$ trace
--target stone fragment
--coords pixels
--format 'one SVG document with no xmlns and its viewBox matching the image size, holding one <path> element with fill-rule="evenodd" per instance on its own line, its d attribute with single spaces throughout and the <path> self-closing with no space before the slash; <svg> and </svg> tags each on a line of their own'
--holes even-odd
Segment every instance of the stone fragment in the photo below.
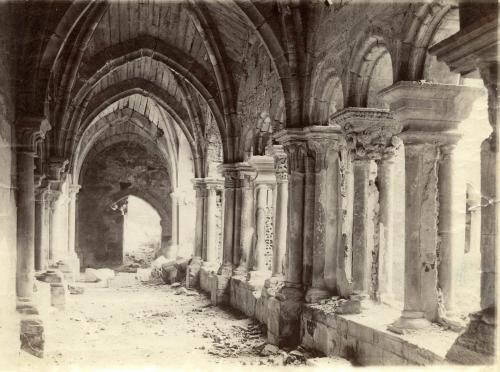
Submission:
<svg viewBox="0 0 500 372">
<path fill-rule="evenodd" d="M 175 266 L 175 261 L 171 261 L 164 263 L 161 268 L 161 277 L 163 281 L 165 284 L 169 284 L 173 283 L 177 281 L 177 277 L 178 271 L 176 267 Z"/>
<path fill-rule="evenodd" d="M 175 282 L 171 284 L 171 288 L 177 288 L 181 286 L 181 283 L 177 282 Z"/>
<path fill-rule="evenodd" d="M 287 354 L 287 355 L 284 360 L 284 365 L 297 365 L 304 364 L 306 361 L 304 354 L 297 350 L 294 350 Z"/>
<path fill-rule="evenodd" d="M 41 320 L 37 319 L 22 319 L 21 322 L 20 338 L 21 340 L 21 349 L 37 357 L 42 358 L 44 349 L 44 330 L 43 325 Z"/>
<path fill-rule="evenodd" d="M 270 344 L 266 344 L 262 350 L 260 351 L 259 355 L 264 356 L 268 356 L 278 354 L 280 350 L 279 349 L 277 346 Z"/>
<path fill-rule="evenodd" d="M 358 300 L 351 300 L 341 299 L 336 302 L 336 313 L 341 314 L 359 314 L 361 311 L 361 302 Z"/>
<path fill-rule="evenodd" d="M 387 325 L 387 330 L 397 334 L 401 335 L 405 334 L 405 330 L 403 328 L 397 327 L 393 325 L 389 325 L 388 327 Z"/>
<path fill-rule="evenodd" d="M 84 288 L 80 286 L 78 286 L 68 285 L 68 290 L 70 294 L 83 294 L 84 292 Z"/>
</svg>

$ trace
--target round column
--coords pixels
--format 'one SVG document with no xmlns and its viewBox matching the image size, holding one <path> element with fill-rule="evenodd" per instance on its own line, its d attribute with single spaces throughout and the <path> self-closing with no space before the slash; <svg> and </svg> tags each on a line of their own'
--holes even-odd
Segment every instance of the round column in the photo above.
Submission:
<svg viewBox="0 0 500 372">
<path fill-rule="evenodd" d="M 370 291 L 372 258 L 371 247 L 369 243 L 370 236 L 368 227 L 369 226 L 371 214 L 369 202 L 369 190 L 370 168 L 371 160 L 363 158 L 354 160 L 354 197 L 353 220 L 353 271 L 352 275 L 353 281 L 353 289 L 362 292 L 367 293 Z"/>
<path fill-rule="evenodd" d="M 288 177 L 286 161 L 286 156 L 285 154 L 283 169 L 280 170 L 278 164 L 276 175 L 277 180 L 276 193 L 277 191 L 276 200 L 274 235 L 273 255 L 272 276 L 275 277 L 284 275 L 284 258 L 286 250 L 287 221 L 288 201 Z"/>
<path fill-rule="evenodd" d="M 390 157 L 378 161 L 379 186 L 379 218 L 380 228 L 379 267 L 378 288 L 381 302 L 390 302 L 393 298 L 393 287 L 392 283 L 393 279 L 394 223 L 394 181 L 393 177 L 394 165 L 394 159 Z"/>
<path fill-rule="evenodd" d="M 35 213 L 34 182 L 34 153 L 26 151 L 18 151 L 17 156 L 17 257 L 16 290 L 19 299 L 28 300 L 32 297 L 33 291 L 34 269 L 35 260 L 34 253 Z"/>
<path fill-rule="evenodd" d="M 465 236 L 465 207 L 466 203 L 465 184 L 458 177 L 460 170 L 456 167 L 454 157 L 455 145 L 441 146 L 441 152 L 442 156 L 439 167 L 439 223 L 440 249 L 440 261 L 438 273 L 438 284 L 442 291 L 444 303 L 448 316 L 452 314 L 455 308 L 456 286 L 459 285 L 459 281 L 463 267 Z"/>
<path fill-rule="evenodd" d="M 239 275 L 244 275 L 248 272 L 249 266 L 249 260 L 253 242 L 254 234 L 254 198 L 253 183 L 249 175 L 244 175 L 241 181 L 241 212 L 240 237 L 239 263 L 235 273 Z"/>
<path fill-rule="evenodd" d="M 265 263 L 265 252 L 266 246 L 265 235 L 266 213 L 267 200 L 268 186 L 264 184 L 259 184 L 256 189 L 257 194 L 256 221 L 256 241 L 254 255 L 255 265 L 254 263 L 253 269 L 260 272 L 263 272 L 267 270 Z"/>
<path fill-rule="evenodd" d="M 207 202 L 207 210 L 206 214 L 207 216 L 206 223 L 207 227 L 206 242 L 206 261 L 213 263 L 217 261 L 217 242 L 216 238 L 217 230 L 216 224 L 217 226 L 216 216 L 217 212 L 216 197 L 216 189 L 212 187 L 208 188 Z"/>
</svg>

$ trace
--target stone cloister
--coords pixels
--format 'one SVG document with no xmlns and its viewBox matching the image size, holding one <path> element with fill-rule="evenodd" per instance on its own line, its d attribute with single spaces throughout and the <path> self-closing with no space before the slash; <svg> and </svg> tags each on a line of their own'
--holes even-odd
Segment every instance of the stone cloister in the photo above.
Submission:
<svg viewBox="0 0 500 372">
<path fill-rule="evenodd" d="M 0 2 L 0 255 L 2 261 L 0 329 L 2 352 L 10 358 L 44 338 L 44 320 L 38 309 L 41 294 L 34 275 L 58 269 L 70 283 L 78 280 L 85 268 L 112 267 L 124 264 L 123 232 L 128 197 L 136 197 L 148 203 L 158 215 L 161 232 L 156 257 L 189 259 L 185 286 L 207 293 L 213 305 L 231 306 L 267 326 L 267 342 L 282 347 L 305 346 L 331 356 L 352 357 L 353 352 L 362 365 L 491 364 L 495 361 L 497 259 L 499 218 L 499 111 L 498 2 L 486 0 L 370 1 L 311 0 L 305 1 L 54 1 Z M 448 336 L 442 352 L 404 337 L 416 333 L 433 338 L 436 325 Z"/>
</svg>

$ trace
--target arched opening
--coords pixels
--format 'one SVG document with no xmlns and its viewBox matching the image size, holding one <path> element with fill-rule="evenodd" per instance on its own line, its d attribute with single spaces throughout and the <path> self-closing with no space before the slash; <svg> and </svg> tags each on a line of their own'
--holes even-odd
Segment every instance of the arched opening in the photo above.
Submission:
<svg viewBox="0 0 500 372">
<path fill-rule="evenodd" d="M 126 209 L 124 213 L 123 228 L 123 265 L 137 264 L 148 267 L 160 252 L 162 240 L 162 233 L 161 218 L 158 212 L 148 203 L 142 199 L 132 195 L 125 197 Z"/>
</svg>

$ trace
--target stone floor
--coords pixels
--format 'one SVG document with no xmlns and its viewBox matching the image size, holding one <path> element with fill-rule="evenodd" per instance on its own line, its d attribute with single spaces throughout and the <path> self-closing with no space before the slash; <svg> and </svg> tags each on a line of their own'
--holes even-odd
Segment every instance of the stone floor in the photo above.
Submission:
<svg viewBox="0 0 500 372">
<path fill-rule="evenodd" d="M 330 365 L 346 366 L 348 361 L 329 358 L 318 358 L 317 354 L 303 350 L 304 360 L 296 357 L 296 351 L 283 351 L 266 344 L 265 333 L 261 326 L 238 313 L 211 306 L 209 300 L 202 294 L 186 290 L 182 287 L 174 288 L 168 285 L 136 282 L 133 274 L 120 273 L 112 282 L 110 288 L 101 288 L 93 283 L 84 283 L 85 293 L 80 295 L 69 295 L 65 310 L 49 309 L 46 315 L 46 341 L 45 356 L 43 360 L 26 356 L 18 370 L 67 370 L 74 369 L 93 370 L 97 368 L 130 369 L 142 368 L 207 369 L 216 369 L 228 366 L 245 368 L 258 366 L 309 365 Z"/>
</svg>

